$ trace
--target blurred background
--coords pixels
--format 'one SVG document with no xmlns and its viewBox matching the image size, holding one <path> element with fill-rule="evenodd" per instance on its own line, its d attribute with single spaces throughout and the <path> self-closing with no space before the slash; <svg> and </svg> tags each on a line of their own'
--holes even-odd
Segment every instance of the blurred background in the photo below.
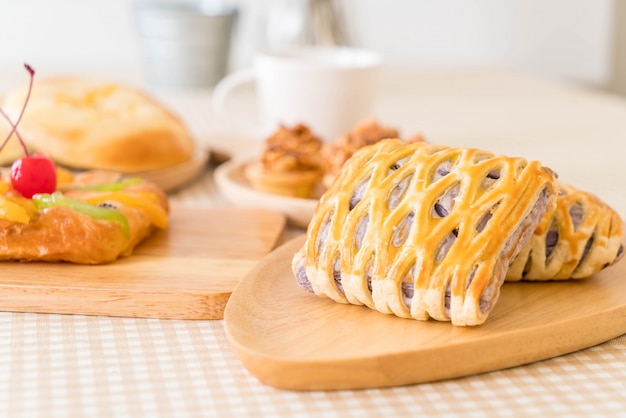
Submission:
<svg viewBox="0 0 626 418">
<path fill-rule="evenodd" d="M 496 66 L 553 78 L 566 79 L 626 95 L 626 2 L 614 0 L 338 0 L 334 2 L 323 0 L 232 0 L 238 11 L 227 67 L 229 71 L 248 66 L 255 52 L 261 49 L 291 43 L 341 43 L 371 48 L 383 53 L 387 65 L 416 65 L 424 67 L 461 66 Z M 0 37 L 2 44 L 0 71 L 19 73 L 23 62 L 29 62 L 40 72 L 89 72 L 141 77 L 142 65 L 132 0 L 2 0 L 0 4 Z"/>
</svg>

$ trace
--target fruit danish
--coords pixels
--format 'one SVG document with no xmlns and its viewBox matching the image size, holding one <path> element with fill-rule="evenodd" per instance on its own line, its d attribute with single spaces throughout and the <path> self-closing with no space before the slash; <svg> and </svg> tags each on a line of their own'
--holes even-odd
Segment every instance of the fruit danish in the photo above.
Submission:
<svg viewBox="0 0 626 418">
<path fill-rule="evenodd" d="M 478 325 L 484 322 L 496 304 L 509 264 L 529 239 L 546 210 L 551 210 L 555 204 L 557 183 L 554 172 L 536 162 L 500 156 L 479 150 L 431 145 L 419 142 L 408 144 L 396 139 L 386 139 L 358 151 L 346 163 L 337 179 L 321 198 L 308 228 L 305 245 L 293 256 L 292 269 L 300 286 L 320 296 L 330 298 L 337 302 L 364 305 L 383 313 L 422 320 L 432 318 L 462 326 Z"/>
<path fill-rule="evenodd" d="M 156 228 L 166 228 L 168 224 L 168 201 L 164 192 L 153 184 L 139 178 L 124 178 L 110 172 L 88 171 L 74 175 L 66 171 L 59 177 L 57 189 L 51 193 L 38 193 L 29 198 L 24 197 L 12 187 L 8 171 L 4 171 L 0 180 L 0 261 L 31 261 L 68 262 L 80 264 L 95 264 L 106 263 L 131 254 L 136 246 L 152 233 Z"/>
<path fill-rule="evenodd" d="M 623 256 L 624 248 L 621 242 L 623 235 L 623 222 L 617 212 L 593 194 L 576 189 L 569 185 L 561 184 L 555 210 L 547 212 L 530 240 L 514 261 L 507 273 L 506 281 L 531 280 L 553 280 L 585 278 L 616 262 Z"/>
</svg>

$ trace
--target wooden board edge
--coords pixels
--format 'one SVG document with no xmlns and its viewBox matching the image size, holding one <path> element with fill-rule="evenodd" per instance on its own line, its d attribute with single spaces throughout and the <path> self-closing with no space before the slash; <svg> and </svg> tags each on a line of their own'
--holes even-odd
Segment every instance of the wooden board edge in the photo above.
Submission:
<svg viewBox="0 0 626 418">
<path fill-rule="evenodd" d="M 523 332 L 517 332 L 499 335 L 497 339 L 484 339 L 473 342 L 468 350 L 476 361 L 454 369 L 449 365 L 458 365 L 458 355 L 453 346 L 435 350 L 428 350 L 418 354 L 412 352 L 361 359 L 334 361 L 304 361 L 286 360 L 276 357 L 259 355 L 238 342 L 229 331 L 227 322 L 225 325 L 227 340 L 236 355 L 244 367 L 263 384 L 280 389 L 299 391 L 322 391 L 355 390 L 413 385 L 467 377 L 480 374 L 527 365 L 568 354 L 600 344 L 624 334 L 623 323 L 626 312 L 622 310 L 615 310 L 611 316 L 611 326 L 597 332 L 583 341 L 570 338 L 580 332 L 577 324 L 570 325 L 565 333 L 559 323 L 530 336 Z M 537 343 L 540 339 L 541 347 L 533 353 L 510 352 L 500 349 L 501 346 L 521 347 L 527 344 Z M 585 319 L 593 322 L 593 317 Z"/>
<path fill-rule="evenodd" d="M 117 291 L 103 291 L 95 294 L 90 290 L 74 288 L 70 290 L 58 287 L 52 289 L 43 298 L 39 292 L 35 295 L 29 295 L 28 288 L 18 289 L 2 289 L 0 311 L 51 314 L 71 314 L 80 315 L 143 318 L 210 320 L 223 319 L 224 310 L 231 293 L 225 292 L 210 294 L 180 292 L 173 297 L 172 293 L 166 292 L 156 292 L 137 294 L 133 292 L 121 293 Z"/>
</svg>

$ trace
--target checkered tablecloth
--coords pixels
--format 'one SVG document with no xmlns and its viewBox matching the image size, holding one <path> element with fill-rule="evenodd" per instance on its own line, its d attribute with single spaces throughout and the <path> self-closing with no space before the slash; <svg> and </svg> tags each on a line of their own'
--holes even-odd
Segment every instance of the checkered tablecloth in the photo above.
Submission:
<svg viewBox="0 0 626 418">
<path fill-rule="evenodd" d="M 151 416 L 174 417 L 357 417 L 444 416 L 448 417 L 537 416 L 626 416 L 626 337 L 621 337 L 604 344 L 568 355 L 525 366 L 454 380 L 396 388 L 329 392 L 295 392 L 280 390 L 262 385 L 242 367 L 227 343 L 222 321 L 191 321 L 16 313 L 0 313 L 0 417 L 128 417 Z"/>
<path fill-rule="evenodd" d="M 595 347 L 534 364 L 453 380 L 401 387 L 352 391 L 310 392 L 285 391 L 263 385 L 243 367 L 229 346 L 222 321 L 173 320 L 1 312 L 0 317 L 0 417 L 303 417 L 315 418 L 433 416 L 457 417 L 596 416 L 626 416 L 626 335 Z M 190 203 L 215 187 L 209 172 L 173 199 Z M 213 204 L 223 204 L 217 197 Z"/>
</svg>

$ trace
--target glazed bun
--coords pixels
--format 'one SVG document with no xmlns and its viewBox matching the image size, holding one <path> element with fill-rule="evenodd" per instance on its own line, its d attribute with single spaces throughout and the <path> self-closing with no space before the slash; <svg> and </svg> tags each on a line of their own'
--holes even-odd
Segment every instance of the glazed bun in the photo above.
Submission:
<svg viewBox="0 0 626 418">
<path fill-rule="evenodd" d="M 86 78 L 66 76 L 36 79 L 32 93 L 19 127 L 20 134 L 30 148 L 46 154 L 57 163 L 74 169 L 95 169 L 110 170 L 125 173 L 136 173 L 163 168 L 187 161 L 193 156 L 194 141 L 183 122 L 151 97 L 136 89 L 119 84 Z M 27 89 L 25 85 L 8 92 L 2 107 L 13 121 L 17 120 L 23 106 Z"/>
</svg>

